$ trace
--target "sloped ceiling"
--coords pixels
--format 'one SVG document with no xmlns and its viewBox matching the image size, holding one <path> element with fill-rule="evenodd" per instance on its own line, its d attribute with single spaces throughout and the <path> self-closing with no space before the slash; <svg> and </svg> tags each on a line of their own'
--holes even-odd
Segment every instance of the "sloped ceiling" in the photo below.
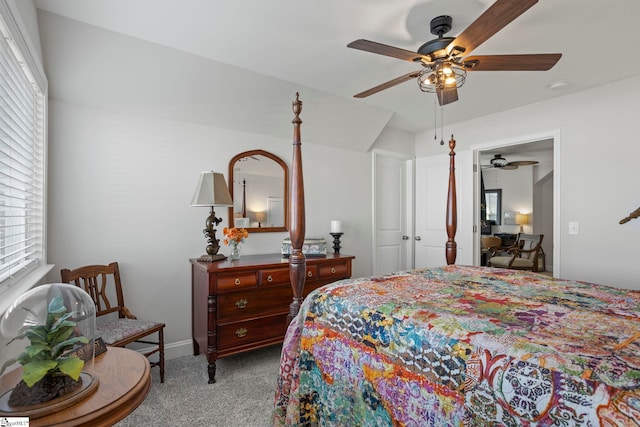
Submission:
<svg viewBox="0 0 640 427">
<path fill-rule="evenodd" d="M 444 13 L 453 16 L 452 36 L 458 34 L 494 2 L 489 0 L 432 0 L 428 1 L 340 0 L 309 1 L 279 0 L 36 0 L 51 99 L 66 101 L 258 133 L 283 138 L 291 138 L 291 100 L 298 91 L 303 101 L 304 140 L 311 142 L 366 152 L 385 126 L 414 133 L 434 128 L 435 95 L 420 92 L 414 82 L 408 82 L 361 100 L 352 98 L 353 94 L 414 70 L 416 64 L 346 48 L 347 43 L 361 37 L 413 51 L 435 36 L 429 34 L 429 19 Z M 633 0 L 612 0 L 605 2 L 574 0 L 542 0 L 475 50 L 473 54 L 541 53 L 560 52 L 564 57 L 548 72 L 472 72 L 459 92 L 460 100 L 441 109 L 447 123 L 454 123 L 639 75 L 640 59 L 632 54 L 634 43 L 640 39 L 640 27 L 635 23 L 640 13 L 640 2 Z M 550 89 L 557 82 L 567 83 L 560 89 Z"/>
<path fill-rule="evenodd" d="M 367 152 L 393 113 L 374 106 L 362 105 L 350 99 L 188 53 L 113 32 L 56 15 L 41 13 L 39 19 L 50 98 L 59 101 L 115 110 L 144 117 L 187 122 L 288 139 L 292 138 L 292 101 L 298 91 L 303 102 L 303 141 Z"/>
</svg>

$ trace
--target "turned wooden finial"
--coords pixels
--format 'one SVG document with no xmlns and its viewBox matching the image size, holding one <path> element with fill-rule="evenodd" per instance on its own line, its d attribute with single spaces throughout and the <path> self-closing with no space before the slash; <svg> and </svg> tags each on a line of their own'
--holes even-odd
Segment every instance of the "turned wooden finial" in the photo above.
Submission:
<svg viewBox="0 0 640 427">
<path fill-rule="evenodd" d="M 634 219 L 640 217 L 640 208 L 638 208 L 627 216 L 619 221 L 619 224 L 623 224 L 628 222 L 632 219 Z"/>
<path fill-rule="evenodd" d="M 301 134 L 300 129 L 302 122 L 299 116 L 301 112 L 302 108 L 302 101 L 299 100 L 299 94 L 300 93 L 296 92 L 296 96 L 294 101 L 292 101 L 292 108 L 294 113 L 294 117 L 292 121 L 294 126 L 293 145 L 301 145 Z"/>
<path fill-rule="evenodd" d="M 302 121 L 299 116 L 301 112 L 302 108 L 302 101 L 299 100 L 299 94 L 300 93 L 296 92 L 296 96 L 294 101 L 292 101 L 292 107 L 294 114 L 294 118 L 291 123 L 301 123 Z"/>
</svg>

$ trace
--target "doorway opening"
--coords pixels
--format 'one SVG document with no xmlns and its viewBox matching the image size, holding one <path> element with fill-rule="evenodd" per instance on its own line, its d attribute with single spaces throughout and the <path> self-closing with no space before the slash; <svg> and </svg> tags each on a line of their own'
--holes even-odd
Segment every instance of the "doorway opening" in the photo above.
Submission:
<svg viewBox="0 0 640 427">
<path fill-rule="evenodd" d="M 480 239 L 482 235 L 497 235 L 507 240 L 521 232 L 537 234 L 544 234 L 543 247 L 544 252 L 542 269 L 556 277 L 560 277 L 559 240 L 559 219 L 560 215 L 559 198 L 559 130 L 537 135 L 486 144 L 472 147 L 476 172 L 474 176 L 474 216 L 477 220 L 474 242 L 474 264 L 481 265 L 483 261 Z M 491 218 L 487 219 L 487 194 L 492 198 L 496 190 L 500 190 L 500 212 L 492 212 L 497 209 L 497 204 L 491 204 Z M 491 162 L 497 158 L 504 159 L 497 162 Z"/>
</svg>

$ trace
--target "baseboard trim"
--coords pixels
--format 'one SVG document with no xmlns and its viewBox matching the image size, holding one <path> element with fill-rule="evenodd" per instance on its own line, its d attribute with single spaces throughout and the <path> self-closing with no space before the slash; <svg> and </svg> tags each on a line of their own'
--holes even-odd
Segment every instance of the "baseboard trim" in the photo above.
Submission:
<svg viewBox="0 0 640 427">
<path fill-rule="evenodd" d="M 193 340 L 184 340 L 179 342 L 169 343 L 165 343 L 165 360 L 171 359 L 188 355 L 193 355 Z M 127 347 L 142 353 L 151 350 L 156 347 L 150 346 L 152 347 L 137 348 L 132 344 Z"/>
<path fill-rule="evenodd" d="M 193 341 L 189 339 L 173 343 L 165 344 L 165 359 L 171 359 L 183 356 L 189 355 L 193 355 Z"/>
</svg>

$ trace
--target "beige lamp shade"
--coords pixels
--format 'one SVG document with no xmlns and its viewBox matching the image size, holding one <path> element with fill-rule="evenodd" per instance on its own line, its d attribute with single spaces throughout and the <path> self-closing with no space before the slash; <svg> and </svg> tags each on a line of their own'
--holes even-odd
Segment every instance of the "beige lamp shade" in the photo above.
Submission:
<svg viewBox="0 0 640 427">
<path fill-rule="evenodd" d="M 515 221 L 516 225 L 520 225 L 520 233 L 524 233 L 523 225 L 528 224 L 529 222 L 529 214 L 517 213 L 515 217 Z"/>
<path fill-rule="evenodd" d="M 518 225 L 523 225 L 528 224 L 529 218 L 529 214 L 517 213 L 515 219 L 515 223 Z"/>
<path fill-rule="evenodd" d="M 223 174 L 210 171 L 206 171 L 201 173 L 199 181 L 191 202 L 191 206 L 233 206 L 233 202 Z"/>
</svg>

